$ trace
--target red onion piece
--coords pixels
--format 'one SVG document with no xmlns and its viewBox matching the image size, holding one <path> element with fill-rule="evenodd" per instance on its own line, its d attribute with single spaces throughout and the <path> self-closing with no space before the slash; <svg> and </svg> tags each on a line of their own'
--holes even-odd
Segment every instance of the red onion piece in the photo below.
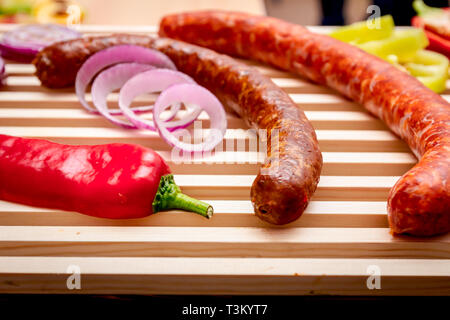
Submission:
<svg viewBox="0 0 450 320">
<path fill-rule="evenodd" d="M 77 73 L 75 84 L 76 93 L 81 104 L 91 113 L 98 113 L 98 111 L 90 106 L 85 99 L 85 92 L 88 85 L 97 73 L 103 69 L 114 64 L 129 62 L 134 62 L 144 64 L 148 64 L 157 67 L 176 70 L 176 68 L 172 61 L 165 55 L 158 51 L 134 45 L 118 45 L 100 51 L 88 58 Z M 139 111 L 148 110 L 148 106 L 144 107 L 138 107 L 133 110 Z"/>
<path fill-rule="evenodd" d="M 154 123 L 137 116 L 130 106 L 134 98 L 142 94 L 147 93 L 160 92 L 173 85 L 184 83 L 196 84 L 194 80 L 185 74 L 180 72 L 166 69 L 154 69 L 138 74 L 125 83 L 121 89 L 119 95 L 119 106 L 123 113 L 137 128 L 155 131 Z M 165 127 L 175 129 L 187 126 L 195 120 L 202 111 L 198 109 L 196 109 L 184 118 L 184 119 L 165 124 Z M 185 101 L 181 99 L 175 105 L 180 105 L 178 104 Z M 174 115 L 173 110 L 172 113 L 169 117 L 169 120 Z"/>
<path fill-rule="evenodd" d="M 98 112 L 113 123 L 125 128 L 136 128 L 136 126 L 129 122 L 113 117 L 112 114 L 121 114 L 122 112 L 120 109 L 116 110 L 109 110 L 107 106 L 107 96 L 115 90 L 120 88 L 132 77 L 140 73 L 153 69 L 154 66 L 136 63 L 120 63 L 101 72 L 95 79 L 92 85 L 91 93 L 94 106 L 97 108 Z M 149 106 L 147 110 L 151 110 L 154 106 Z"/>
<path fill-rule="evenodd" d="M 11 31 L 4 33 L 0 43 L 0 50 L 3 57 L 24 62 L 30 62 L 42 48 L 55 42 L 73 39 L 81 37 L 80 33 L 72 29 L 60 25 L 52 24 L 30 24 L 21 26 Z"/>
<path fill-rule="evenodd" d="M 223 140 L 227 125 L 225 110 L 219 100 L 209 91 L 205 88 L 198 85 L 190 84 L 179 84 L 171 86 L 162 92 L 155 103 L 153 111 L 153 119 L 156 127 L 161 137 L 170 145 L 186 152 L 205 152 L 213 150 L 215 146 Z M 186 104 L 192 104 L 207 112 L 210 118 L 211 127 L 209 135 L 204 142 L 196 144 L 192 144 L 179 141 L 178 138 L 169 131 L 164 122 L 160 117 L 161 114 L 168 106 L 181 101 Z"/>
<path fill-rule="evenodd" d="M 3 85 L 4 84 L 4 80 L 6 77 L 5 69 L 5 65 L 4 61 L 0 56 L 0 85 Z"/>
</svg>

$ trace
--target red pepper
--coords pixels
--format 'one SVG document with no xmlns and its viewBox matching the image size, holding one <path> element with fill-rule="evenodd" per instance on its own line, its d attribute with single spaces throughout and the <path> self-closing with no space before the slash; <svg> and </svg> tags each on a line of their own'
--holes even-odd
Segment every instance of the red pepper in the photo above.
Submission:
<svg viewBox="0 0 450 320">
<path fill-rule="evenodd" d="M 179 187 L 175 184 L 169 168 L 162 158 L 153 150 L 136 145 L 126 144 L 111 144 L 88 146 L 83 145 L 79 146 L 63 145 L 44 140 L 23 138 L 0 135 L 0 199 L 33 206 L 75 211 L 92 216 L 117 219 L 123 219 L 144 217 L 157 212 L 170 209 L 181 209 L 195 212 L 209 218 L 212 214 L 212 207 L 201 201 L 189 197 L 181 193 Z"/>
<path fill-rule="evenodd" d="M 421 1 L 415 0 L 413 6 L 419 15 L 412 18 L 411 24 L 416 27 L 423 29 L 429 41 L 427 49 L 435 51 L 443 54 L 450 58 L 450 41 L 448 37 L 448 26 L 443 30 L 438 26 L 435 25 L 436 21 L 447 21 L 450 8 L 434 8 L 428 6 Z"/>
<path fill-rule="evenodd" d="M 443 37 L 438 34 L 426 29 L 424 25 L 424 22 L 422 18 L 418 16 L 416 16 L 412 18 L 412 25 L 419 28 L 423 28 L 426 35 L 429 41 L 429 45 L 428 45 L 427 49 L 441 53 L 445 55 L 450 59 L 450 41 Z"/>
</svg>

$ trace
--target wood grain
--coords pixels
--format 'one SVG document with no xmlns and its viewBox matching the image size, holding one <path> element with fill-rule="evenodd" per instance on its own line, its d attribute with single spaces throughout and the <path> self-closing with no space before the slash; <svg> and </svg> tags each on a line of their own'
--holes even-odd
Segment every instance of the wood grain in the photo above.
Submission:
<svg viewBox="0 0 450 320">
<path fill-rule="evenodd" d="M 408 259 L 318 259 L 306 258 L 302 259 L 252 258 L 149 258 L 61 257 L 0 257 L 0 271 L 2 278 L 0 285 L 0 293 L 75 293 L 106 294 L 188 294 L 259 295 L 263 294 L 280 295 L 313 295 L 317 294 L 350 295 L 415 295 L 418 291 L 423 295 L 450 295 L 450 260 Z M 67 271 L 69 266 L 77 266 L 81 272 L 81 290 L 69 291 L 66 286 L 67 278 L 71 275 Z M 381 289 L 368 289 L 367 284 L 371 266 L 377 266 L 381 272 Z"/>
<path fill-rule="evenodd" d="M 43 208 L 38 208 L 0 201 L 0 226 L 11 226 L 174 226 L 181 227 L 185 226 L 226 227 L 269 227 L 267 223 L 259 219 L 254 214 L 250 200 L 220 200 L 202 199 L 215 207 L 214 219 L 207 220 L 195 215 L 180 211 L 172 211 L 164 212 L 141 219 L 116 220 L 91 217 L 77 213 L 67 212 Z M 294 227 L 319 227 L 336 228 L 345 227 L 374 228 L 387 228 L 386 205 L 384 201 L 363 202 L 343 201 L 312 201 L 304 213 L 301 219 L 287 225 L 270 227 L 289 228 Z"/>
<path fill-rule="evenodd" d="M 71 256 L 150 257 L 271 257 L 290 258 L 294 257 L 335 258 L 385 258 L 389 257 L 404 258 L 423 258 L 450 259 L 450 235 L 437 237 L 430 241 L 426 238 L 396 237 L 391 236 L 388 229 L 380 228 L 255 228 L 239 227 L 230 228 L 214 227 L 184 227 L 177 232 L 173 227 L 81 227 L 13 226 L 0 227 L 0 256 Z"/>
</svg>

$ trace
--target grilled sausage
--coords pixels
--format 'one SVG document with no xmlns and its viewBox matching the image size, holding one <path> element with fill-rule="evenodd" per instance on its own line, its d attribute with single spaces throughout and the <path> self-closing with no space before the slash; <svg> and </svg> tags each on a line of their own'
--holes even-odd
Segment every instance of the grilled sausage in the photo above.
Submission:
<svg viewBox="0 0 450 320">
<path fill-rule="evenodd" d="M 77 39 L 61 42 L 47 47 L 39 53 L 33 62 L 36 68 L 36 75 L 40 80 L 43 85 L 49 88 L 62 88 L 74 85 L 77 72 L 85 61 L 94 53 L 112 46 L 124 44 L 131 44 L 145 46 L 149 46 L 151 40 L 147 37 L 121 34 L 116 36 L 106 37 L 92 37 Z"/>
<path fill-rule="evenodd" d="M 200 84 L 211 90 L 224 104 L 229 106 L 245 119 L 249 126 L 261 129 L 266 129 L 270 140 L 273 135 L 278 134 L 278 143 L 268 143 L 267 158 L 253 184 L 251 190 L 251 198 L 257 217 L 274 224 L 285 224 L 294 220 L 301 216 L 317 186 L 322 166 L 322 158 L 314 130 L 302 111 L 283 90 L 278 87 L 268 78 L 262 75 L 254 68 L 238 62 L 228 56 L 218 54 L 210 50 L 174 40 L 161 38 L 157 39 L 143 36 L 116 35 L 114 36 L 79 39 L 55 44 L 42 50 L 35 60 L 36 74 L 44 86 L 56 88 L 72 85 L 77 71 L 83 62 L 92 54 L 111 45 L 129 43 L 140 45 L 158 50 L 169 56 L 179 70 L 191 76 Z"/>
<path fill-rule="evenodd" d="M 441 97 L 425 87 L 417 80 L 386 62 L 357 48 L 326 36 L 313 33 L 303 27 L 272 18 L 232 12 L 209 11 L 171 15 L 164 17 L 160 25 L 160 35 L 170 37 L 199 45 L 227 54 L 257 60 L 306 77 L 313 81 L 335 89 L 345 96 L 363 105 L 373 114 L 386 122 L 390 129 L 406 141 L 420 161 L 397 182 L 390 192 L 388 199 L 388 215 L 391 228 L 394 233 L 405 233 L 421 236 L 433 235 L 450 231 L 450 105 Z"/>
</svg>

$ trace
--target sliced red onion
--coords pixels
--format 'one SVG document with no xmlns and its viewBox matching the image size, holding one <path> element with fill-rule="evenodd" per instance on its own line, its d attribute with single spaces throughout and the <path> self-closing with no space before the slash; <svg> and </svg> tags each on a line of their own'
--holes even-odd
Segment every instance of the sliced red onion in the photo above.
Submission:
<svg viewBox="0 0 450 320">
<path fill-rule="evenodd" d="M 0 85 L 3 85 L 4 84 L 4 80 L 6 77 L 5 69 L 5 65 L 4 61 L 0 56 Z"/>
<path fill-rule="evenodd" d="M 11 31 L 4 33 L 1 41 L 0 42 L 0 50 L 3 57 L 24 62 L 30 62 L 42 48 L 56 42 L 73 39 L 81 37 L 80 33 L 72 29 L 60 25 L 52 24 L 31 24 L 21 26 Z"/>
<path fill-rule="evenodd" d="M 154 69 L 138 74 L 125 83 L 119 93 L 119 106 L 123 113 L 136 127 L 153 131 L 156 131 L 153 121 L 149 121 L 137 116 L 130 106 L 133 100 L 140 95 L 146 93 L 160 92 L 173 85 L 184 83 L 196 84 L 194 80 L 185 74 L 177 71 L 165 69 Z M 179 121 L 170 122 L 165 124 L 166 127 L 174 129 L 187 126 L 195 120 L 201 112 L 201 109 L 196 109 Z M 160 120 L 163 121 L 168 121 L 178 110 L 177 108 L 174 114 L 173 110 L 168 120 Z M 180 102 L 184 103 L 184 100 L 180 99 L 175 105 L 179 105 Z"/>
<path fill-rule="evenodd" d="M 87 87 L 96 74 L 103 69 L 114 64 L 128 62 L 134 62 L 144 64 L 148 64 L 156 67 L 176 70 L 176 68 L 172 61 L 165 55 L 158 51 L 134 45 L 117 45 L 98 52 L 87 59 L 78 72 L 76 77 L 75 84 L 76 93 L 82 105 L 90 112 L 97 113 L 97 111 L 89 105 L 85 99 L 85 92 Z M 138 107 L 133 109 L 139 111 L 148 110 L 147 106 L 143 107 Z"/>
<path fill-rule="evenodd" d="M 170 145 L 186 152 L 205 152 L 213 150 L 215 146 L 223 140 L 227 125 L 225 110 L 219 100 L 208 90 L 196 84 L 180 84 L 174 85 L 164 90 L 156 100 L 153 111 L 153 119 L 156 127 L 161 137 Z M 196 144 L 192 144 L 179 141 L 177 137 L 168 130 L 167 125 L 160 117 L 161 113 L 168 107 L 176 102 L 182 102 L 186 104 L 192 104 L 207 112 L 210 118 L 211 128 L 209 134 L 204 142 Z"/>
<path fill-rule="evenodd" d="M 94 104 L 100 114 L 115 124 L 125 128 L 136 128 L 136 126 L 131 123 L 112 116 L 112 114 L 120 114 L 123 112 L 119 109 L 115 110 L 109 110 L 107 106 L 107 98 L 110 93 L 117 89 L 121 88 L 129 79 L 138 74 L 149 70 L 154 69 L 154 66 L 136 63 L 120 63 L 101 72 L 95 79 L 92 85 L 91 92 L 93 104 Z M 151 110 L 154 106 L 149 106 L 147 110 Z"/>
</svg>

